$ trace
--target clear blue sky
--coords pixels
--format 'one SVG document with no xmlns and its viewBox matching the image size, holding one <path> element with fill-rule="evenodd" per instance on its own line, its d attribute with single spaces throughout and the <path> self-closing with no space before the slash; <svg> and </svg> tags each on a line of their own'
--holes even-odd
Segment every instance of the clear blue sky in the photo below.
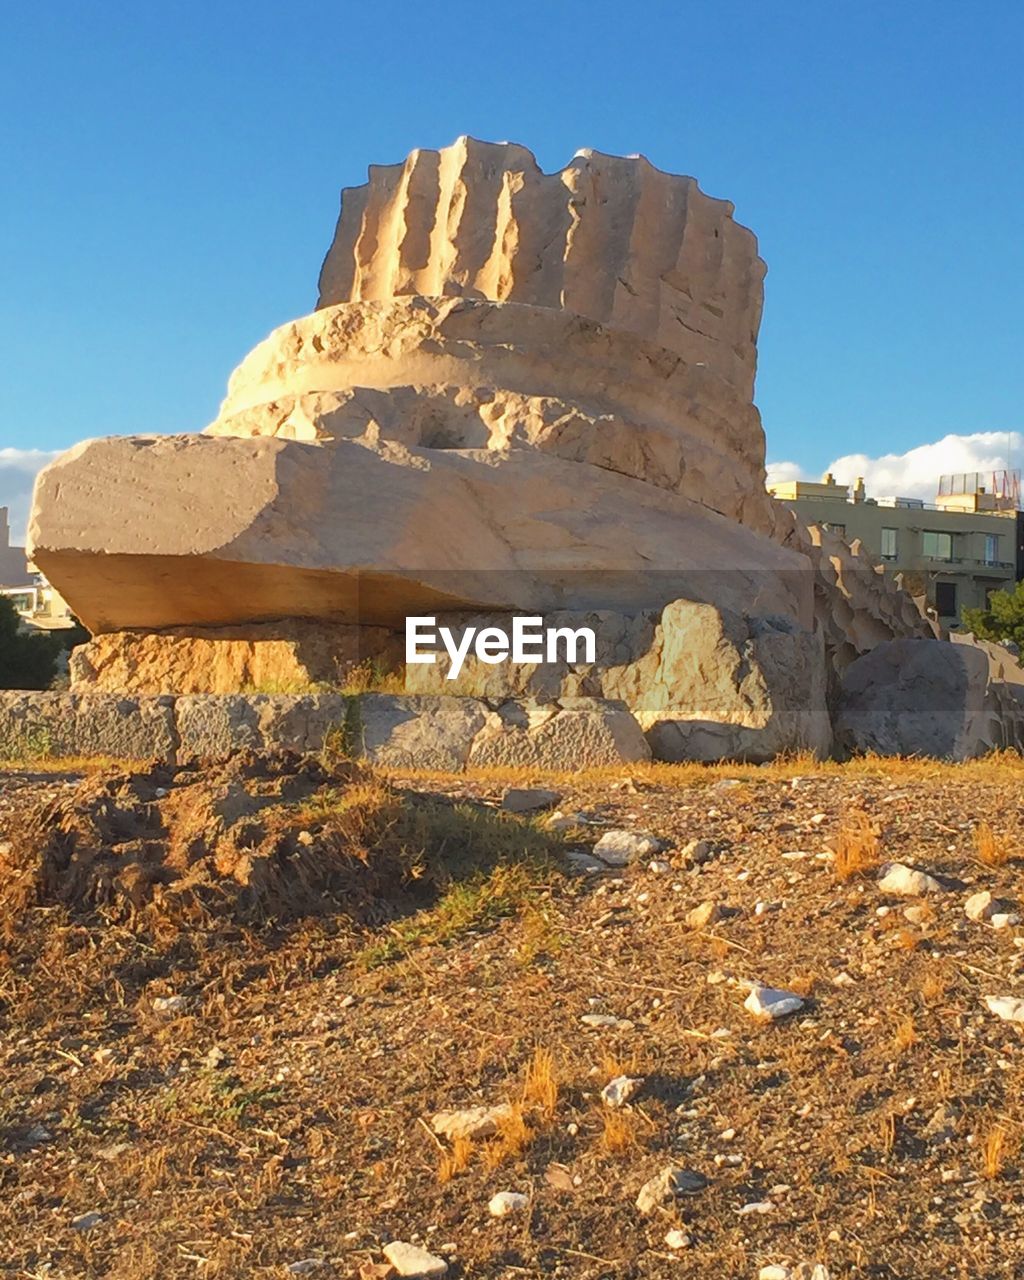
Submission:
<svg viewBox="0 0 1024 1280">
<path fill-rule="evenodd" d="M 0 351 L 0 448 L 51 449 L 97 434 L 200 429 L 213 416 L 232 367 L 272 327 L 312 308 L 319 265 L 331 238 L 341 186 L 363 182 L 367 164 L 397 161 L 413 148 L 445 145 L 461 133 L 528 144 L 546 169 L 560 167 L 580 147 L 647 155 L 658 167 L 697 176 L 706 192 L 733 200 L 739 220 L 756 230 L 769 270 L 757 392 L 773 458 L 795 458 L 815 469 L 839 453 L 905 449 L 943 434 L 1022 426 L 1024 255 L 1024 8 L 1018 0 L 930 1 L 763 0 L 656 3 L 386 3 L 291 5 L 235 0 L 55 3 L 5 5 L 0 40 Z"/>
</svg>

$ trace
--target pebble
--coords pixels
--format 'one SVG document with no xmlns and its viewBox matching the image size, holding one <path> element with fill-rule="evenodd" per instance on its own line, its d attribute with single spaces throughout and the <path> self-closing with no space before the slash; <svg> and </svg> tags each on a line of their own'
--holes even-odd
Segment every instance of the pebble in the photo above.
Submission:
<svg viewBox="0 0 1024 1280">
<path fill-rule="evenodd" d="M 685 1232 L 679 1229 L 672 1229 L 664 1236 L 664 1242 L 671 1250 L 680 1250 L 689 1247 L 691 1240 L 690 1236 Z"/>
<path fill-rule="evenodd" d="M 583 874 L 593 874 L 607 870 L 607 864 L 589 854 L 575 850 L 566 852 L 566 860 L 571 870 Z"/>
<path fill-rule="evenodd" d="M 764 1215 L 773 1211 L 775 1207 L 773 1203 L 769 1201 L 762 1201 L 758 1202 L 750 1202 L 742 1206 L 736 1210 L 737 1214 L 742 1216 L 753 1215 Z"/>
<path fill-rule="evenodd" d="M 520 813 L 552 808 L 560 802 L 562 795 L 556 791 L 542 788 L 510 788 L 505 793 L 501 802 L 501 808 L 507 812 Z"/>
<path fill-rule="evenodd" d="M 644 1078 L 634 1078 L 624 1075 L 620 1075 L 611 1080 L 601 1091 L 601 1096 L 604 1103 L 611 1107 L 621 1107 L 631 1100 L 641 1088 L 644 1082 Z"/>
<path fill-rule="evenodd" d="M 417 1246 L 401 1241 L 394 1241 L 384 1246 L 383 1253 L 399 1276 L 408 1277 L 430 1277 L 443 1276 L 447 1274 L 449 1266 L 445 1260 Z"/>
<path fill-rule="evenodd" d="M 697 866 L 705 864 L 713 858 L 713 850 L 710 840 L 696 838 L 691 840 L 680 850 L 682 859 L 688 864 Z"/>
<path fill-rule="evenodd" d="M 744 1008 L 756 1017 L 763 1019 L 776 1020 L 799 1010 L 805 1005 L 803 999 L 791 992 L 758 985 L 754 985 L 744 1003 Z"/>
<path fill-rule="evenodd" d="M 964 912 L 969 919 L 976 922 L 981 922 L 989 920 L 995 910 L 995 904 L 992 894 L 987 891 L 981 891 L 969 896 L 964 905 Z"/>
<path fill-rule="evenodd" d="M 498 1218 L 508 1216 L 526 1209 L 529 1203 L 529 1197 L 522 1193 L 507 1191 L 503 1191 L 495 1194 L 488 1203 L 488 1210 L 491 1216 Z"/>
<path fill-rule="evenodd" d="M 984 1002 L 989 1010 L 1003 1020 L 1020 1023 L 1024 1023 L 1024 1000 L 1010 995 L 1004 996 L 984 996 Z"/>
<path fill-rule="evenodd" d="M 302 1275 L 311 1273 L 326 1265 L 322 1259 L 310 1258 L 305 1258 L 288 1264 L 287 1269 L 288 1273 Z"/>
<path fill-rule="evenodd" d="M 510 1107 L 504 1103 L 496 1106 L 480 1106 L 457 1111 L 441 1112 L 434 1115 L 431 1122 L 434 1132 L 450 1139 L 462 1138 L 477 1139 L 493 1136 L 498 1132 L 499 1125 L 510 1113 Z"/>
<path fill-rule="evenodd" d="M 725 913 L 721 905 L 713 900 L 707 900 L 690 911 L 686 917 L 686 923 L 689 928 L 698 931 L 713 925 L 723 918 Z"/>
<path fill-rule="evenodd" d="M 90 1211 L 72 1218 L 71 1225 L 75 1230 L 82 1231 L 88 1231 L 99 1223 L 102 1219 L 103 1215 L 95 1211 Z"/>
<path fill-rule="evenodd" d="M 904 917 L 911 923 L 917 925 L 924 925 L 928 923 L 931 917 L 931 912 L 926 906 L 915 904 L 905 908 L 903 913 Z"/>
<path fill-rule="evenodd" d="M 697 1193 L 707 1188 L 708 1180 L 704 1176 L 694 1171 L 673 1166 L 668 1166 L 641 1188 L 636 1201 L 636 1207 L 645 1215 L 666 1204 L 672 1203 L 678 1196 Z"/>
<path fill-rule="evenodd" d="M 174 995 L 167 997 L 155 997 L 152 1002 L 152 1006 L 155 1012 L 171 1015 L 182 1012 L 187 1004 L 186 997 L 179 995 Z"/>
<path fill-rule="evenodd" d="M 606 1014 L 593 1013 L 584 1015 L 579 1020 L 586 1026 L 593 1029 L 603 1029 L 614 1028 L 622 1030 L 629 1030 L 633 1028 L 633 1022 L 627 1019 L 622 1019 Z"/>
<path fill-rule="evenodd" d="M 943 892 L 942 885 L 932 876 L 901 863 L 892 863 L 885 866 L 877 887 L 883 892 L 898 896 L 920 896 L 930 893 Z"/>
<path fill-rule="evenodd" d="M 616 867 L 625 866 L 636 860 L 654 855 L 661 850 L 661 842 L 648 832 L 634 832 L 623 829 L 613 829 L 604 833 L 594 846 L 593 853 L 607 865 Z"/>
<path fill-rule="evenodd" d="M 654 859 L 648 865 L 648 870 L 653 874 L 660 875 L 669 873 L 671 870 L 671 863 L 660 859 Z"/>
</svg>

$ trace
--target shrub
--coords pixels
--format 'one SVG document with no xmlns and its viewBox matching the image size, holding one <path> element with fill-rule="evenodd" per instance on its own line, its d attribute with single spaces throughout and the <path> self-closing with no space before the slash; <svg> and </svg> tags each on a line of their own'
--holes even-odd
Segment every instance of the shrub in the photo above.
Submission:
<svg viewBox="0 0 1024 1280">
<path fill-rule="evenodd" d="M 33 634 L 22 631 L 19 617 L 13 604 L 7 597 L 0 597 L 0 688 L 30 690 L 42 690 L 48 688 L 56 673 L 60 642 L 51 635 L 43 633 Z"/>
</svg>

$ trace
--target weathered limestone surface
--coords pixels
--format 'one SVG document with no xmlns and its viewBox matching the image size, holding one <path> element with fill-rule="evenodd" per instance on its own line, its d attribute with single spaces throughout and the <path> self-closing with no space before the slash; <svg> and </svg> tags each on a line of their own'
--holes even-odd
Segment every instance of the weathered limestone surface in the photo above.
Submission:
<svg viewBox="0 0 1024 1280">
<path fill-rule="evenodd" d="M 582 149 L 562 171 L 545 176 L 526 147 L 461 138 L 442 151 L 416 150 L 401 164 L 371 167 L 366 185 L 344 191 L 335 237 L 321 271 L 319 306 L 408 295 L 481 297 L 574 312 L 613 328 L 637 333 L 691 362 L 704 361 L 751 397 L 765 272 L 753 234 L 732 220 L 733 204 L 704 195 L 695 179 L 664 173 L 639 156 L 619 157 Z"/>
<path fill-rule="evenodd" d="M 771 608 L 811 622 L 811 581 L 804 558 L 678 494 L 595 467 L 586 467 L 532 450 L 512 451 L 498 460 L 484 450 L 376 450 L 345 440 L 328 448 L 287 440 L 156 436 L 102 439 L 78 445 L 44 470 L 36 483 L 33 558 L 92 631 L 231 625 L 295 616 L 374 626 L 404 627 L 404 616 L 462 607 L 532 612 L 563 608 L 643 608 L 681 597 L 720 600 L 726 607 Z"/>
<path fill-rule="evenodd" d="M 815 628 L 823 635 L 831 689 L 837 688 L 837 679 L 853 660 L 885 641 L 901 638 L 938 638 L 938 627 L 923 615 L 912 597 L 886 574 L 884 564 L 866 551 L 859 539 L 851 543 L 819 526 L 801 525 L 790 511 L 777 504 L 776 538 L 784 545 L 805 555 L 813 568 Z"/>
<path fill-rule="evenodd" d="M 962 760 L 999 748 L 1020 748 L 1024 743 L 1024 672 L 1004 666 L 995 646 L 937 640 L 904 639 L 885 642 L 850 664 L 844 672 L 836 728 L 837 745 L 849 752 L 873 752 L 885 755 L 913 755 Z"/>
<path fill-rule="evenodd" d="M 294 618 L 277 622 L 218 628 L 182 627 L 159 631 L 120 631 L 99 635 L 73 651 L 69 665 L 73 690 L 117 692 L 130 688 L 134 694 L 230 693 L 239 691 L 296 692 L 318 684 L 340 684 L 356 668 L 370 663 L 389 669 L 400 661 L 402 650 L 396 634 L 383 628 L 348 626 Z"/>
<path fill-rule="evenodd" d="M 648 760 L 651 752 L 640 728 L 622 704 L 591 698 L 568 698 L 541 706 L 531 701 L 493 703 L 460 697 L 369 694 L 346 697 L 340 694 L 288 695 L 251 694 L 121 697 L 111 694 L 26 693 L 0 692 L 0 754 L 7 757 L 60 756 L 109 756 L 122 759 L 217 759 L 241 748 L 262 749 L 280 747 L 313 754 L 328 745 L 384 767 L 460 770 L 470 765 L 503 764 L 563 770 Z"/>
<path fill-rule="evenodd" d="M 532 449 L 621 474 L 683 494 L 761 530 L 767 529 L 771 502 L 764 489 L 764 436 L 752 401 L 702 361 L 693 364 L 633 333 L 608 329 L 572 312 L 472 298 L 413 298 L 339 304 L 280 327 L 253 350 L 232 376 L 219 416 L 206 432 L 226 436 L 264 435 L 324 443 L 351 438 L 373 449 L 386 442 L 414 449 L 486 449 L 496 463 L 507 450 Z"/>
<path fill-rule="evenodd" d="M 27 693 L 18 691 L 0 691 L 0 754 L 10 758 L 41 756 L 107 756 L 126 759 L 173 758 L 178 744 L 173 697 L 132 697 L 104 694 Z"/>
<path fill-rule="evenodd" d="M 644 729 L 655 757 L 668 760 L 733 758 L 764 761 L 783 751 L 807 749 L 824 756 L 831 749 L 832 733 L 828 710 L 822 634 L 802 629 L 785 616 L 746 616 L 688 600 L 677 600 L 662 609 L 631 615 L 609 611 L 557 612 L 544 618 L 545 625 L 574 631 L 585 627 L 593 630 L 597 643 L 594 663 L 483 663 L 470 652 L 455 682 L 446 680 L 451 664 L 444 651 L 433 665 L 410 665 L 406 670 L 406 689 L 501 698 L 563 699 L 576 694 L 621 700 Z M 489 615 L 440 619 L 459 637 L 467 626 L 509 625 L 509 619 Z"/>
</svg>

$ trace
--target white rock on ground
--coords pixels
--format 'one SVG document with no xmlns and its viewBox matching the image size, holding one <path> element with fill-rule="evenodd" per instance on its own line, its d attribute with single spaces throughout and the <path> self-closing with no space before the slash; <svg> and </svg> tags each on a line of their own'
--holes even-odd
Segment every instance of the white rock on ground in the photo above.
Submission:
<svg viewBox="0 0 1024 1280">
<path fill-rule="evenodd" d="M 981 891 L 969 896 L 964 905 L 964 911 L 968 918 L 976 922 L 988 921 L 995 912 L 995 902 L 991 893 L 987 891 Z"/>
<path fill-rule="evenodd" d="M 1024 1000 L 1010 995 L 1003 996 L 984 996 L 984 1002 L 989 1010 L 1003 1020 L 1020 1023 L 1024 1023 Z"/>
<path fill-rule="evenodd" d="M 641 1088 L 644 1082 L 643 1078 L 634 1078 L 624 1075 L 620 1075 L 611 1080 L 602 1090 L 601 1095 L 603 1102 L 610 1107 L 621 1107 L 631 1100 Z"/>
<path fill-rule="evenodd" d="M 76 1231 L 88 1231 L 99 1223 L 102 1219 L 103 1215 L 95 1211 L 91 1211 L 72 1218 L 71 1225 Z"/>
<path fill-rule="evenodd" d="M 649 1214 L 662 1205 L 669 1204 L 682 1195 L 695 1194 L 708 1186 L 708 1179 L 695 1171 L 669 1165 L 641 1188 L 636 1201 L 636 1206 L 644 1215 Z"/>
<path fill-rule="evenodd" d="M 892 863 L 883 868 L 883 873 L 878 881 L 878 888 L 883 892 L 898 896 L 907 896 L 914 897 L 943 891 L 942 885 L 932 876 L 901 863 Z"/>
<path fill-rule="evenodd" d="M 668 1231 L 664 1238 L 664 1242 L 671 1250 L 680 1250 L 689 1247 L 691 1240 L 690 1236 L 684 1231 L 679 1229 L 675 1229 Z"/>
<path fill-rule="evenodd" d="M 509 788 L 502 797 L 501 808 L 509 812 L 521 813 L 552 808 L 561 801 L 561 794 L 556 791 L 540 788 Z"/>
<path fill-rule="evenodd" d="M 392 1265 L 399 1276 L 408 1277 L 439 1277 L 447 1274 L 449 1267 L 446 1261 L 417 1246 L 401 1241 L 394 1241 L 384 1246 L 383 1252 L 388 1261 Z"/>
<path fill-rule="evenodd" d="M 803 999 L 795 994 L 784 990 L 755 985 L 744 1002 L 744 1008 L 756 1017 L 763 1019 L 776 1020 L 801 1009 L 804 1005 Z"/>
<path fill-rule="evenodd" d="M 174 995 L 167 997 L 155 997 L 152 1002 L 152 1006 L 155 1012 L 167 1015 L 183 1012 L 187 1004 L 186 997 L 179 995 Z"/>
<path fill-rule="evenodd" d="M 686 923 L 689 928 L 699 931 L 716 923 L 725 916 L 724 909 L 715 900 L 707 900 L 690 911 L 686 917 Z"/>
<path fill-rule="evenodd" d="M 624 1030 L 632 1029 L 634 1024 L 629 1019 L 621 1019 L 613 1015 L 594 1013 L 582 1015 L 580 1020 L 582 1024 L 592 1029 L 603 1029 L 614 1028 Z"/>
<path fill-rule="evenodd" d="M 481 1106 L 448 1112 L 440 1112 L 434 1115 L 431 1122 L 434 1132 L 450 1139 L 461 1138 L 478 1139 L 492 1136 L 497 1133 L 500 1122 L 510 1114 L 510 1108 L 506 1103 L 495 1106 Z"/>
<path fill-rule="evenodd" d="M 661 842 L 648 832 L 635 832 L 622 829 L 613 829 L 604 833 L 594 846 L 593 853 L 609 866 L 624 866 L 636 860 L 654 855 L 661 849 Z"/>
<path fill-rule="evenodd" d="M 521 1193 L 505 1191 L 495 1194 L 488 1203 L 488 1211 L 492 1217 L 504 1217 L 525 1210 L 529 1203 L 529 1197 Z"/>
</svg>

